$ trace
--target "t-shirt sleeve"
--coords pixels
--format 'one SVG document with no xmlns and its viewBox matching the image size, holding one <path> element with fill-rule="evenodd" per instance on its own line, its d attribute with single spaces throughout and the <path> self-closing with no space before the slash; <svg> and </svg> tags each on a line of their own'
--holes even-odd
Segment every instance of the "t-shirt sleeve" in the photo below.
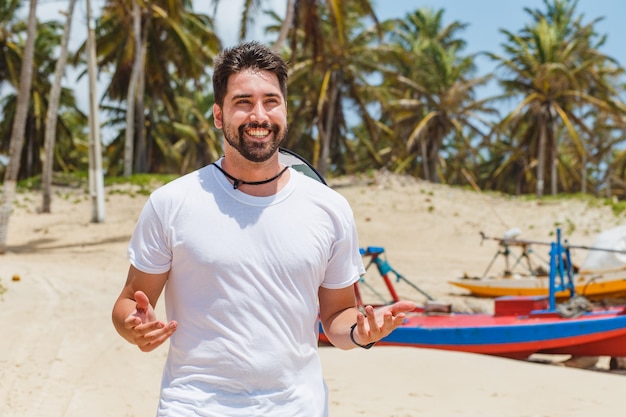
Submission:
<svg viewBox="0 0 626 417">
<path fill-rule="evenodd" d="M 344 211 L 340 225 L 339 237 L 335 242 L 332 248 L 325 279 L 321 285 L 322 287 L 330 289 L 338 289 L 347 287 L 355 283 L 365 271 L 359 250 L 358 235 L 352 212 L 346 202 L 347 207 Z"/>
<path fill-rule="evenodd" d="M 130 262 L 134 267 L 143 272 L 154 274 L 164 273 L 170 270 L 172 259 L 172 254 L 170 240 L 166 232 L 167 227 L 165 227 L 151 197 L 144 206 L 141 213 L 131 238 L 127 253 Z"/>
</svg>

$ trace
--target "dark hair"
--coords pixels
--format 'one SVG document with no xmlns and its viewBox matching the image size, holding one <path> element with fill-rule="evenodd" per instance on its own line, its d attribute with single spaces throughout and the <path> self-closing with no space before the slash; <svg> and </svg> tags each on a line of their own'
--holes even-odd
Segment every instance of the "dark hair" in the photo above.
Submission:
<svg viewBox="0 0 626 417">
<path fill-rule="evenodd" d="M 255 41 L 240 44 L 236 46 L 226 49 L 215 59 L 213 77 L 212 77 L 214 97 L 215 102 L 221 107 L 223 107 L 229 77 L 244 70 L 248 69 L 273 72 L 277 76 L 280 88 L 284 99 L 286 99 L 287 89 L 288 65 L 279 55 L 271 50 L 267 46 Z"/>
</svg>

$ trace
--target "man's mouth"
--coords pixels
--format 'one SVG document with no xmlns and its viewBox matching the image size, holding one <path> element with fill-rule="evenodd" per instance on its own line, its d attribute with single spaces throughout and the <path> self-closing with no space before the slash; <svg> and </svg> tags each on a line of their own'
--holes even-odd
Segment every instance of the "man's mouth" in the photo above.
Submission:
<svg viewBox="0 0 626 417">
<path fill-rule="evenodd" d="M 271 131 L 269 129 L 261 128 L 254 128 L 250 129 L 247 129 L 246 132 L 249 136 L 256 138 L 260 138 L 258 139 L 264 138 L 269 135 Z"/>
</svg>

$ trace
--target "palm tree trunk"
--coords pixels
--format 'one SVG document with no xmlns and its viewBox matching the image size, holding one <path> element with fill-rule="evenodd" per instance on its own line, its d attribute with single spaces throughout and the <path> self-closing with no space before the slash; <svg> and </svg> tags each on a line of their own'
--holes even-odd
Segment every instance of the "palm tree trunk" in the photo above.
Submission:
<svg viewBox="0 0 626 417">
<path fill-rule="evenodd" d="M 277 52 L 281 50 L 284 43 L 287 38 L 290 29 L 292 24 L 295 4 L 294 0 L 288 0 L 286 7 L 286 13 L 281 28 L 278 38 L 275 43 L 272 49 Z"/>
<path fill-rule="evenodd" d="M 325 124 L 326 125 L 322 127 L 324 134 L 320 137 L 323 138 L 320 158 L 318 168 L 321 175 L 325 176 L 327 171 L 330 157 L 330 142 L 331 142 L 334 125 L 336 105 L 339 90 L 341 87 L 337 72 L 333 71 L 330 84 L 331 94 L 328 103 Z"/>
<path fill-rule="evenodd" d="M 92 215 L 91 222 L 98 223 L 104 222 L 105 215 L 104 186 L 99 118 L 99 107 L 97 103 L 96 84 L 96 52 L 95 29 L 95 21 L 92 17 L 91 0 L 87 0 L 87 20 L 88 24 L 87 45 L 87 60 L 89 84 L 89 115 L 88 119 L 89 127 L 89 190 L 92 207 Z"/>
<path fill-rule="evenodd" d="M 432 146 L 430 151 L 429 166 L 430 171 L 429 174 L 430 181 L 433 183 L 441 183 L 440 178 L 437 172 L 437 167 L 439 163 L 439 153 L 443 139 L 443 133 L 441 127 L 438 125 L 435 130 L 434 135 L 431 141 Z"/>
<path fill-rule="evenodd" d="M 583 148 L 583 153 L 581 163 L 581 192 L 584 196 L 587 192 L 587 177 L 586 173 L 587 157 L 587 152 L 585 148 Z"/>
<path fill-rule="evenodd" d="M 553 138 L 552 142 L 551 151 L 551 193 L 554 197 L 558 192 L 558 153 L 558 147 L 556 138 Z"/>
<path fill-rule="evenodd" d="M 134 131 L 135 133 L 135 102 L 137 91 L 137 86 L 142 68 L 141 63 L 141 10 L 137 0 L 133 0 L 132 4 L 134 47 L 134 61 L 127 94 L 126 113 L 126 127 L 124 157 L 124 170 L 123 174 L 126 178 L 132 175 L 133 169 Z"/>
<path fill-rule="evenodd" d="M 424 178 L 425 181 L 430 182 L 430 176 L 429 161 L 430 159 L 428 155 L 428 148 L 426 140 L 423 137 L 420 143 L 421 143 L 422 167 Z"/>
<path fill-rule="evenodd" d="M 57 116 L 62 86 L 61 81 L 64 74 L 68 52 L 69 37 L 71 28 L 73 12 L 75 6 L 76 0 L 70 0 L 66 18 L 67 22 L 64 28 L 64 32 L 62 37 L 60 55 L 58 60 L 55 65 L 54 80 L 51 87 L 46 121 L 44 143 L 44 150 L 45 156 L 43 161 L 42 178 L 42 188 L 43 194 L 42 213 L 51 213 L 51 190 L 52 176 L 54 161 L 54 150 L 56 135 Z"/>
<path fill-rule="evenodd" d="M 31 91 L 37 18 L 36 17 L 37 0 L 31 0 L 29 14 L 27 30 L 27 37 L 20 72 L 20 80 L 16 108 L 16 112 L 13 123 L 9 153 L 10 161 L 5 173 L 3 194 L 0 203 L 0 254 L 6 253 L 6 243 L 8 232 L 9 219 L 15 194 L 20 165 L 21 153 L 23 148 L 25 127 L 28 111 Z"/>
<path fill-rule="evenodd" d="M 542 198 L 544 190 L 545 157 L 546 137 L 546 122 L 544 119 L 540 119 L 538 153 L 537 160 L 538 158 L 537 169 L 537 175 L 536 194 L 537 198 Z"/>
<path fill-rule="evenodd" d="M 146 136 L 147 136 L 145 120 L 145 103 L 144 99 L 145 93 L 145 64 L 147 52 L 147 41 L 150 24 L 150 20 L 147 20 L 142 29 L 141 54 L 141 69 L 137 88 L 136 103 L 135 107 L 137 116 L 136 121 L 137 143 L 135 151 L 135 170 L 139 173 L 144 173 L 148 171 L 147 142 Z"/>
</svg>

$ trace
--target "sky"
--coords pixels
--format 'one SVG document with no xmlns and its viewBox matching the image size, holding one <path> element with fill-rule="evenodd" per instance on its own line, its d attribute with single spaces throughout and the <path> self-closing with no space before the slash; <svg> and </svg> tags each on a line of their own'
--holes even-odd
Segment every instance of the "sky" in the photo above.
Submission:
<svg viewBox="0 0 626 417">
<path fill-rule="evenodd" d="M 543 0 L 373 0 L 377 16 L 381 20 L 396 17 L 403 17 L 419 8 L 444 9 L 443 21 L 446 25 L 454 21 L 468 24 L 458 35 L 466 40 L 467 44 L 463 53 L 468 54 L 484 51 L 502 53 L 501 45 L 506 39 L 499 31 L 502 27 L 515 33 L 531 20 L 524 8 L 545 10 Z M 594 25 L 597 33 L 607 35 L 606 44 L 599 50 L 605 54 L 616 59 L 621 65 L 626 67 L 626 0 L 578 0 L 576 16 L 583 14 L 583 23 L 588 23 L 597 18 L 603 19 Z M 244 0 L 221 0 L 215 22 L 217 31 L 225 46 L 231 46 L 237 43 L 239 28 L 240 11 Z M 70 48 L 74 48 L 86 38 L 86 1 L 79 1 L 75 11 Z M 58 12 L 67 6 L 68 0 L 39 0 L 38 15 L 41 20 L 60 20 L 65 18 Z M 494 71 L 494 64 L 486 58 L 479 58 L 475 61 L 477 68 L 477 77 Z M 194 0 L 194 11 L 211 15 L 213 10 L 212 0 Z M 283 16 L 287 0 L 265 0 L 264 4 L 271 8 Z M 262 33 L 263 24 L 261 15 L 257 20 L 257 26 L 249 38 L 262 41 L 267 40 Z M 104 3 L 104 0 L 92 0 L 92 10 L 96 16 Z M 497 88 L 492 83 L 481 95 L 493 95 L 497 93 Z M 26 15 L 28 2 L 25 2 L 24 12 Z M 66 80 L 67 84 L 76 80 Z"/>
<path fill-rule="evenodd" d="M 382 20 L 394 17 L 403 17 L 421 7 L 436 9 L 444 9 L 444 25 L 456 20 L 469 26 L 459 34 L 467 40 L 466 52 L 470 53 L 485 50 L 501 52 L 500 44 L 504 41 L 504 36 L 498 32 L 502 27 L 515 32 L 530 20 L 524 8 L 539 9 L 543 10 L 543 0 L 373 0 L 377 16 Z M 600 17 L 604 19 L 595 25 L 597 32 L 608 35 L 608 39 L 602 51 L 608 55 L 615 57 L 622 65 L 626 65 L 626 47 L 623 42 L 626 38 L 626 0 L 578 0 L 577 12 L 584 15 L 583 23 Z M 220 0 L 216 22 L 218 33 L 226 46 L 236 44 L 241 8 L 244 0 Z M 41 20 L 63 19 L 58 11 L 66 7 L 69 0 L 39 0 L 38 15 Z M 75 21 L 72 32 L 73 41 L 80 43 L 84 36 L 84 29 L 80 24 L 86 25 L 86 10 L 85 1 L 79 1 L 75 13 Z M 194 0 L 194 11 L 211 14 L 213 8 L 211 0 Z M 263 0 L 280 14 L 284 14 L 286 0 Z M 104 0 L 92 0 L 92 9 L 96 15 Z M 253 37 L 260 40 L 264 38 L 260 26 L 255 32 Z M 24 2 L 24 12 L 26 15 L 28 2 Z"/>
<path fill-rule="evenodd" d="M 502 52 L 501 45 L 506 39 L 499 31 L 502 27 L 515 33 L 531 20 L 524 8 L 545 10 L 543 0 L 373 0 L 377 16 L 381 20 L 397 17 L 403 17 L 419 8 L 444 9 L 443 17 L 444 25 L 456 21 L 467 24 L 466 29 L 458 34 L 468 41 L 464 52 L 471 53 L 482 51 Z M 626 66 L 626 23 L 626 0 L 579 0 L 576 15 L 583 14 L 583 23 L 588 23 L 595 19 L 602 17 L 603 19 L 595 25 L 597 32 L 609 36 L 601 51 L 619 61 L 622 66 Z M 221 0 L 216 22 L 217 30 L 227 47 L 236 43 L 239 25 L 239 13 L 243 0 Z M 211 14 L 212 6 L 208 6 L 208 1 L 195 0 L 195 11 Z M 273 4 L 276 11 L 283 15 L 287 0 L 265 0 L 267 4 Z M 262 32 L 258 28 L 254 37 L 263 40 Z"/>
</svg>

